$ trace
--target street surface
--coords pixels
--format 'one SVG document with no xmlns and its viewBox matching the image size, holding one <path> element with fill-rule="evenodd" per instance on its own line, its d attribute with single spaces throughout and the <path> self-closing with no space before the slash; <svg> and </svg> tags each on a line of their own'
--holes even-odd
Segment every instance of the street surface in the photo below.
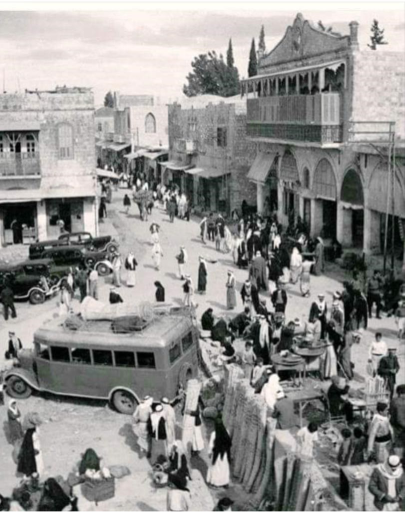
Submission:
<svg viewBox="0 0 405 512">
<path fill-rule="evenodd" d="M 217 262 L 208 264 L 208 282 L 206 295 L 195 294 L 198 317 L 210 306 L 217 315 L 226 315 L 226 291 L 227 269 L 234 270 L 238 291 L 236 312 L 242 311 L 242 303 L 239 292 L 247 274 L 247 270 L 240 270 L 234 265 L 231 254 L 216 252 L 213 241 L 203 245 L 199 236 L 199 218 L 192 218 L 189 222 L 177 219 L 172 224 L 161 206 L 155 208 L 147 223 L 140 220 L 137 206 L 133 204 L 128 217 L 124 212 L 122 202 L 125 190 L 114 192 L 113 204 L 108 205 L 108 218 L 100 226 L 100 234 L 112 234 L 120 243 L 120 251 L 124 260 L 129 250 L 133 251 L 139 264 L 136 274 L 136 287 L 130 288 L 125 287 L 126 271 L 122 270 L 123 284 L 118 290 L 126 303 L 136 304 L 147 301 L 154 302 L 155 292 L 154 281 L 159 280 L 166 289 L 166 301 L 175 305 L 183 302 L 182 282 L 178 277 L 176 256 L 181 245 L 185 245 L 189 258 L 186 268 L 197 289 L 198 255 Z M 132 474 L 117 482 L 116 497 L 105 505 L 100 503 L 98 510 L 164 510 L 166 505 L 166 491 L 152 488 L 148 474 L 150 463 L 136 451 L 134 438 L 130 425 L 130 418 L 112 411 L 104 402 L 59 398 L 43 394 L 18 403 L 23 415 L 30 411 L 38 411 L 44 422 L 40 429 L 41 441 L 46 472 L 48 476 L 62 475 L 66 477 L 80 460 L 81 454 L 91 446 L 102 457 L 105 465 L 127 465 Z M 7 348 L 8 330 L 14 330 L 26 349 L 31 346 L 34 331 L 45 321 L 58 313 L 58 297 L 37 306 L 32 306 L 27 303 L 16 303 L 18 318 L 6 322 L 2 319 L 0 330 L 0 352 L 2 359 Z M 380 320 L 371 319 L 359 345 L 355 345 L 352 350 L 352 359 L 355 364 L 356 379 L 352 386 L 360 386 L 366 374 L 368 348 L 377 330 L 381 332 L 389 347 L 397 347 L 401 370 L 398 376 L 398 383 L 405 383 L 405 341 L 398 342 L 394 319 L 384 317 Z M 298 286 L 289 285 L 286 318 L 292 320 L 297 317 L 307 320 L 311 302 L 319 292 L 325 293 L 327 302 L 331 303 L 333 292 L 343 289 L 337 280 L 327 276 L 311 276 L 311 298 L 302 298 Z M 18 481 L 15 475 L 16 467 L 11 457 L 12 449 L 5 437 L 4 429 L 0 428 L 0 493 L 7 496 Z M 161 226 L 160 239 L 164 254 L 160 271 L 156 271 L 151 256 L 150 225 L 154 221 Z M 112 277 L 106 277 L 101 287 L 100 301 L 107 302 Z M 222 495 L 235 495 L 236 487 L 231 489 L 213 492 L 214 501 Z M 95 510 L 95 505 L 79 500 L 79 507 L 83 510 Z M 205 453 L 198 466 L 205 478 L 207 461 Z M 6 406 L 0 408 L 0 425 L 7 421 Z M 78 311 L 80 302 L 75 298 L 73 308 Z M 261 294 L 267 301 L 270 310 L 269 294 Z"/>
</svg>

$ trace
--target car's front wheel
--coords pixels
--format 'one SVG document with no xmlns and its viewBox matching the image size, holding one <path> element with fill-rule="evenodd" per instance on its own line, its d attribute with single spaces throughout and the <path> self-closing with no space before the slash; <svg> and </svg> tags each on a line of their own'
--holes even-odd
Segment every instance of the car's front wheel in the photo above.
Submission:
<svg viewBox="0 0 405 512">
<path fill-rule="evenodd" d="M 102 263 L 101 262 L 98 266 L 97 264 L 97 271 L 99 275 L 104 277 L 105 276 L 109 275 L 110 271 L 110 269 L 106 264 Z"/>
<path fill-rule="evenodd" d="M 109 244 L 108 244 L 106 248 L 109 253 L 114 254 L 118 252 L 118 245 L 113 243 Z"/>
<path fill-rule="evenodd" d="M 137 404 L 135 399 L 132 394 L 124 390 L 119 390 L 114 393 L 112 401 L 114 407 L 120 414 L 132 415 L 135 411 Z"/>
<path fill-rule="evenodd" d="M 24 380 L 19 377 L 15 376 L 11 376 L 6 382 L 6 390 L 8 395 L 13 398 L 18 399 L 24 399 L 29 397 L 32 393 L 32 389 Z"/>
<path fill-rule="evenodd" d="M 42 304 L 45 300 L 45 293 L 40 290 L 39 290 L 35 289 L 37 290 L 32 290 L 29 295 L 29 299 L 30 303 L 35 305 L 40 304 Z"/>
</svg>

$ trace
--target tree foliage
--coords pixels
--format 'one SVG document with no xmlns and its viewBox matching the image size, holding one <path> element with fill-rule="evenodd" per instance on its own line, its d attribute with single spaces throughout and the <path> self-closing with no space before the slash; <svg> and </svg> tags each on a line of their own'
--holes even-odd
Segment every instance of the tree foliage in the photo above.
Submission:
<svg viewBox="0 0 405 512">
<path fill-rule="evenodd" d="M 258 48 L 258 54 L 262 56 L 263 55 L 264 55 L 266 51 L 265 36 L 264 25 L 262 25 L 261 28 L 259 37 Z"/>
<path fill-rule="evenodd" d="M 258 67 L 256 50 L 255 43 L 255 39 L 253 38 L 252 40 L 250 52 L 249 56 L 248 73 L 248 77 L 256 76 Z"/>
<path fill-rule="evenodd" d="M 113 95 L 111 91 L 108 91 L 106 95 L 105 94 L 104 102 L 104 106 L 107 107 L 113 108 L 114 106 L 114 100 Z"/>
<path fill-rule="evenodd" d="M 233 68 L 234 66 L 234 60 L 232 43 L 232 39 L 230 39 L 229 42 L 227 53 L 227 65 L 229 68 Z"/>
<path fill-rule="evenodd" d="M 194 58 L 191 64 L 193 71 L 187 75 L 186 80 L 189 82 L 183 86 L 183 93 L 189 97 L 205 94 L 219 95 L 225 97 L 233 96 L 238 94 L 240 89 L 239 80 L 239 74 L 236 67 L 227 65 L 224 60 L 222 54 L 218 56 L 214 50 L 205 54 L 201 54 Z M 226 60 L 229 61 L 229 47 Z"/>
<path fill-rule="evenodd" d="M 370 38 L 371 44 L 367 44 L 369 45 L 367 46 L 373 50 L 377 50 L 377 46 L 380 45 L 384 45 L 389 43 L 385 41 L 384 40 L 384 30 L 380 29 L 378 20 L 374 19 L 370 30 L 371 30 L 371 34 Z"/>
</svg>

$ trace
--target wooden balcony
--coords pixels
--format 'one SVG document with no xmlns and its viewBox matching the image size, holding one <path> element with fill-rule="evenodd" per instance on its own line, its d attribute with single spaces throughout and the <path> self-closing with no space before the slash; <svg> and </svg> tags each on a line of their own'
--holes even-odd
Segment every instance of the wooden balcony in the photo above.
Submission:
<svg viewBox="0 0 405 512">
<path fill-rule="evenodd" d="M 40 158 L 38 153 L 0 153 L 0 179 L 21 178 L 41 178 L 41 173 Z"/>
<path fill-rule="evenodd" d="M 272 96 L 256 98 L 247 100 L 247 133 L 249 137 L 267 138 L 281 140 L 327 144 L 342 142 L 342 123 L 340 93 L 321 93 L 313 95 Z"/>
</svg>

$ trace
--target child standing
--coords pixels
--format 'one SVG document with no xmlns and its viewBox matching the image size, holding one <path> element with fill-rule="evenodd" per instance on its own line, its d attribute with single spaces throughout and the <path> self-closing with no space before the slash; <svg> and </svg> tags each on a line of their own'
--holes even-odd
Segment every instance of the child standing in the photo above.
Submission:
<svg viewBox="0 0 405 512">
<path fill-rule="evenodd" d="M 254 388 L 262 375 L 264 370 L 264 363 L 263 358 L 259 357 L 257 357 L 256 362 L 256 364 L 253 369 L 251 377 L 251 384 Z M 246 347 L 245 345 L 245 349 L 246 351 Z"/>
<path fill-rule="evenodd" d="M 241 354 L 242 366 L 246 379 L 251 380 L 254 368 L 255 363 L 257 358 L 253 350 L 253 343 L 250 341 L 246 341 L 244 349 Z"/>
</svg>

